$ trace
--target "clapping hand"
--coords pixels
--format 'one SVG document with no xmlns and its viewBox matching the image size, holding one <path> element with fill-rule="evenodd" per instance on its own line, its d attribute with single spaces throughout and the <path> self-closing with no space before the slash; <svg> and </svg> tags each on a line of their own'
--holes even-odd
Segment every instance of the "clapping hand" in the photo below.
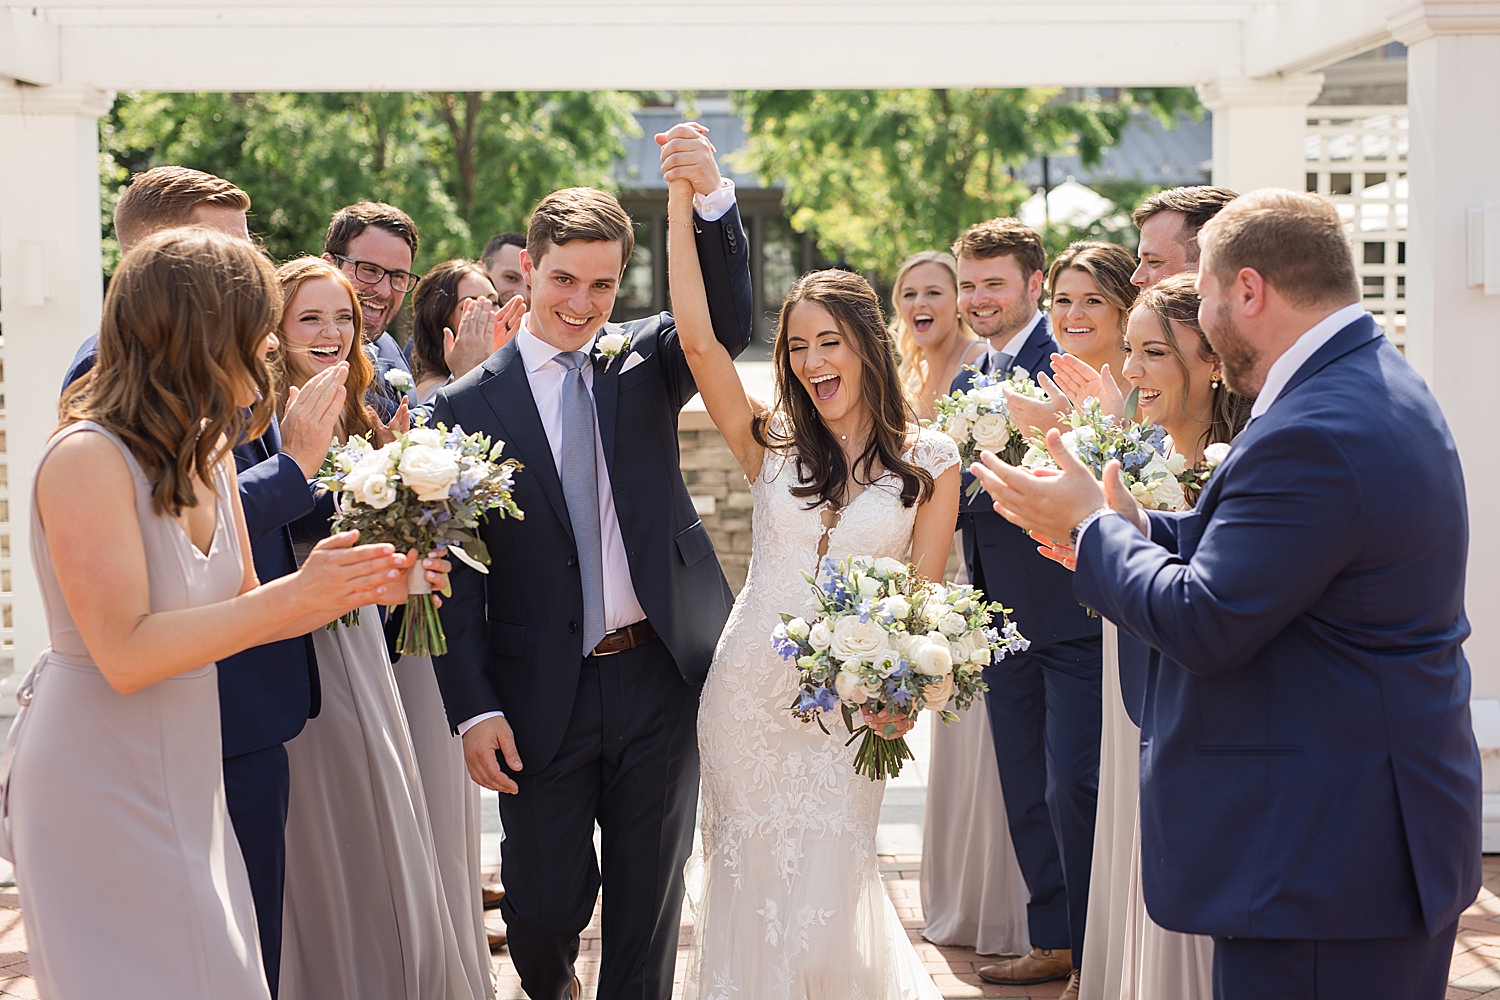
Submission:
<svg viewBox="0 0 1500 1000">
<path fill-rule="evenodd" d="M 444 361 L 455 379 L 477 367 L 512 339 L 519 330 L 521 320 L 526 311 L 524 301 L 518 294 L 503 306 L 497 306 L 485 299 L 472 299 L 465 303 L 456 335 L 448 326 L 444 328 Z"/>
<path fill-rule="evenodd" d="M 347 391 L 345 385 L 349 369 L 347 360 L 314 375 L 299 389 L 295 386 L 289 386 L 285 413 L 280 422 L 281 451 L 296 462 L 306 478 L 311 479 L 317 475 L 331 445 L 337 422 L 342 413 Z"/>
<path fill-rule="evenodd" d="M 1126 402 L 1107 365 L 1103 365 L 1101 371 L 1097 371 L 1077 357 L 1063 354 L 1053 354 L 1053 383 L 1071 400 L 1079 402 L 1090 397 L 1099 399 L 1103 412 L 1118 419 L 1125 419 L 1127 415 Z"/>
<path fill-rule="evenodd" d="M 663 176 L 670 186 L 673 181 L 684 180 L 690 182 L 696 194 L 706 196 L 720 189 L 722 181 L 715 155 L 717 150 L 707 136 L 708 128 L 695 122 L 683 122 L 654 137 L 661 150 L 661 165 Z"/>
<path fill-rule="evenodd" d="M 410 430 L 410 418 L 408 401 L 404 396 L 399 406 L 388 422 L 381 422 L 378 418 L 374 421 L 373 436 L 376 447 L 382 447 L 394 441 L 398 435 L 403 434 Z"/>
<path fill-rule="evenodd" d="M 1054 428 L 1062 429 L 1061 416 L 1072 409 L 1072 404 L 1066 394 L 1044 373 L 1039 373 L 1037 382 L 1047 393 L 1047 399 L 1042 401 L 1023 396 L 1006 389 L 1005 396 L 1007 409 L 1017 426 L 1043 434 Z"/>
</svg>

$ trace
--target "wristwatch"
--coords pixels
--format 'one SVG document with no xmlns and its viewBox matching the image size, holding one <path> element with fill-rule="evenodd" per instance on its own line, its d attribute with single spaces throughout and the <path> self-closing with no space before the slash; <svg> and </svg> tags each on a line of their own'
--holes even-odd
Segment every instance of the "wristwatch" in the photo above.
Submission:
<svg viewBox="0 0 1500 1000">
<path fill-rule="evenodd" d="M 1101 517 L 1114 512 L 1107 504 L 1095 510 L 1086 516 L 1070 530 L 1070 543 L 1076 550 L 1079 539 L 1084 531 L 1092 524 Z"/>
</svg>

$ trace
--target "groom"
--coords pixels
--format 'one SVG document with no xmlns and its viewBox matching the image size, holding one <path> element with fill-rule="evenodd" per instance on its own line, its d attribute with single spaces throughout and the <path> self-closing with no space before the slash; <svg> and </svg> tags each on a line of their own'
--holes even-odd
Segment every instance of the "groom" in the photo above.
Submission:
<svg viewBox="0 0 1500 1000">
<path fill-rule="evenodd" d="M 1452 437 L 1428 388 L 1363 310 L 1351 250 L 1334 206 L 1315 195 L 1263 189 L 1233 201 L 1200 231 L 1200 317 L 1232 390 L 1256 398 L 1251 420 L 1188 513 L 1143 513 L 1131 500 L 1115 468 L 1107 469 L 1104 489 L 1051 432 L 1048 445 L 1064 474 L 1040 479 L 986 455 L 980 478 L 1010 520 L 1054 539 L 1074 538 L 1077 597 L 1162 653 L 1149 674 L 1142 729 L 1141 846 L 1145 902 L 1153 920 L 1170 930 L 1215 936 L 1214 991 L 1218 1000 L 1372 996 L 1429 1000 L 1443 998 L 1459 914 L 1474 900 L 1480 881 L 1480 764 L 1470 721 L 1464 583 L 1468 529 L 1463 477 Z"/>
<path fill-rule="evenodd" d="M 439 394 L 432 420 L 490 434 L 526 466 L 516 477 L 515 496 L 525 520 L 491 518 L 479 531 L 495 561 L 487 577 L 461 568 L 441 613 L 450 652 L 434 659 L 449 718 L 461 734 L 472 779 L 502 793 L 504 914 L 512 957 L 528 997 L 559 1000 L 579 995 L 573 967 L 602 882 L 592 840 L 596 822 L 602 831 L 603 917 L 599 996 L 605 999 L 671 996 L 684 886 L 682 869 L 692 844 L 699 774 L 696 727 L 699 693 L 733 598 L 680 474 L 676 432 L 679 410 L 697 392 L 669 313 L 618 325 L 607 323 L 633 243 L 633 224 L 615 199 L 600 191 L 575 187 L 546 197 L 532 215 L 521 263 L 532 291 L 531 306 L 515 339 Z M 695 230 L 715 331 L 733 356 L 748 346 L 753 325 L 748 249 L 729 183 L 720 178 L 711 145 L 697 127 L 684 123 L 658 137 L 666 179 L 688 178 L 697 192 Z"/>
</svg>

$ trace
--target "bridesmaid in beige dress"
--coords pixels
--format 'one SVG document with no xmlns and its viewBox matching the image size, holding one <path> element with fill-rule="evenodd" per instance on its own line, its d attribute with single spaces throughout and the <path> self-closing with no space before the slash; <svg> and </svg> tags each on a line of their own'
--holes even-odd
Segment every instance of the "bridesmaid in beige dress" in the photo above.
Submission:
<svg viewBox="0 0 1500 1000">
<path fill-rule="evenodd" d="M 358 623 L 312 633 L 323 688 L 321 713 L 287 746 L 290 774 L 281 1000 L 477 1000 L 492 995 L 491 968 L 479 913 L 477 837 L 469 866 L 463 785 L 468 785 L 458 741 L 450 736 L 429 658 L 401 658 L 402 685 L 390 662 L 378 608 L 363 607 Z M 361 349 L 360 311 L 353 287 L 335 267 L 313 257 L 285 264 L 277 274 L 286 303 L 271 367 L 277 387 L 298 387 L 324 367 L 348 363 L 344 412 L 334 431 L 337 441 L 371 433 L 380 444 L 405 420 L 401 411 L 384 421 L 366 405 L 373 369 Z M 309 541 L 327 533 L 331 506 L 322 505 L 293 528 L 300 560 Z"/>
<path fill-rule="evenodd" d="M 268 997 L 248 880 L 228 816 L 222 779 L 216 660 L 245 648 L 300 634 L 357 605 L 385 596 L 379 587 L 400 582 L 404 560 L 387 546 L 352 547 L 353 533 L 325 541 L 301 572 L 258 587 L 227 441 L 260 434 L 269 422 L 263 356 L 280 301 L 269 266 L 249 244 L 208 230 L 175 230 L 147 239 L 127 254 L 111 281 L 101 326 L 98 366 L 64 396 L 61 428 L 43 452 L 33 489 L 30 544 L 52 641 L 24 678 L 4 759 L 0 853 L 15 861 L 33 974 L 48 1000 L 145 1000 L 166 997 L 264 1000 Z"/>
</svg>

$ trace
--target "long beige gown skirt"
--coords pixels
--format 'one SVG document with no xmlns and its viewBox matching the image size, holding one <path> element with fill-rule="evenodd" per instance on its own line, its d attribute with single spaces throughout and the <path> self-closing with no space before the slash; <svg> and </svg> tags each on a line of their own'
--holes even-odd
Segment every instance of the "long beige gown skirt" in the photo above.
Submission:
<svg viewBox="0 0 1500 1000">
<path fill-rule="evenodd" d="M 982 697 L 951 725 L 934 724 L 924 819 L 920 892 L 925 919 L 924 938 L 934 944 L 973 948 L 981 954 L 1026 954 L 1030 949 L 1026 909 L 1029 894 L 1011 842 L 988 717 Z M 970 579 L 962 560 L 961 533 L 955 533 L 955 553 L 950 555 L 948 576 L 961 583 Z"/>
<path fill-rule="evenodd" d="M 449 911 L 418 765 L 376 607 L 363 607 L 358 625 L 313 633 L 322 689 L 321 712 L 287 745 L 291 774 L 280 998 L 284 1000 L 476 1000 Z"/>
<path fill-rule="evenodd" d="M 393 666 L 422 781 L 447 908 L 456 933 L 460 957 L 476 998 L 495 997 L 491 962 L 483 916 L 480 877 L 481 812 L 480 787 L 469 778 L 460 739 L 450 729 L 430 657 L 402 656 Z"/>
<path fill-rule="evenodd" d="M 1079 1000 L 1212 1000 L 1212 938 L 1167 931 L 1155 923 L 1146 912 L 1141 887 L 1139 804 L 1139 762 L 1140 732 L 1125 710 L 1119 677 L 1118 629 L 1107 618 L 1103 623 L 1103 712 L 1096 829 Z"/>
<path fill-rule="evenodd" d="M 8 814 L 0 854 L 14 860 L 32 975 L 46 1000 L 162 1000 L 166 998 L 269 1000 L 246 869 L 228 815 L 222 775 L 220 719 L 216 664 L 209 663 L 128 694 L 116 692 L 93 663 L 68 610 L 52 568 L 45 532 L 32 502 L 30 550 L 47 616 L 51 643 L 22 681 L 17 698 L 22 707 L 8 739 L 3 801 Z M 150 484 L 133 456 L 114 435 L 90 422 L 78 422 L 53 439 L 40 461 L 63 436 L 99 431 L 121 449 L 133 478 L 153 614 L 230 600 L 242 588 L 243 564 L 229 500 L 219 500 L 215 537 L 207 556 L 196 549 L 174 519 L 154 513 Z M 219 497 L 229 496 L 229 475 L 221 465 L 214 477 Z"/>
</svg>

